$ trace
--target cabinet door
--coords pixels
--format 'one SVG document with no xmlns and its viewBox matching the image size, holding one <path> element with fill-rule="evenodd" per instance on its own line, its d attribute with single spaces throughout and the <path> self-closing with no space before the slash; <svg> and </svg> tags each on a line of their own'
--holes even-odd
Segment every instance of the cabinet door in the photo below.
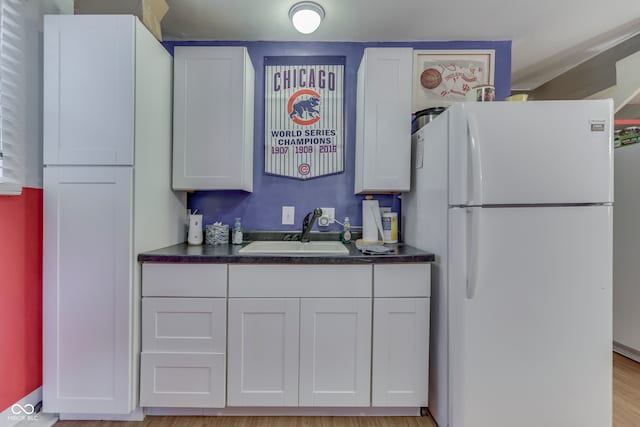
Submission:
<svg viewBox="0 0 640 427">
<path fill-rule="evenodd" d="M 45 17 L 44 38 L 44 96 L 43 100 L 44 164 L 69 165 L 131 165 L 133 161 L 134 115 L 134 23 L 136 18 L 132 16 L 94 15 L 56 15 Z"/>
<path fill-rule="evenodd" d="M 300 387 L 299 406 L 370 406 L 371 319 L 371 300 L 367 298 L 302 298 L 301 303 L 300 336 Z"/>
<path fill-rule="evenodd" d="M 132 169 L 123 167 L 46 167 L 44 172 L 43 335 L 43 402 L 45 412 L 128 413 L 133 410 L 132 379 L 132 270 L 134 258 L 132 247 Z"/>
<path fill-rule="evenodd" d="M 231 298 L 228 303 L 228 406 L 298 406 L 299 308 L 299 300 L 294 298 L 267 299 Z"/>
<path fill-rule="evenodd" d="M 252 191 L 253 109 L 253 69 L 245 47 L 175 47 L 174 64 L 174 140 L 173 189 L 189 190 L 193 189 L 210 190 L 230 189 Z"/>
<path fill-rule="evenodd" d="M 358 72 L 356 142 L 355 193 L 370 192 L 405 191 L 410 190 L 411 122 L 411 104 L 413 51 L 409 48 L 367 48 Z"/>
<path fill-rule="evenodd" d="M 429 298 L 374 298 L 373 332 L 372 379 L 372 406 L 393 406 L 410 407 L 427 406 L 428 384 L 429 313 Z"/>
</svg>

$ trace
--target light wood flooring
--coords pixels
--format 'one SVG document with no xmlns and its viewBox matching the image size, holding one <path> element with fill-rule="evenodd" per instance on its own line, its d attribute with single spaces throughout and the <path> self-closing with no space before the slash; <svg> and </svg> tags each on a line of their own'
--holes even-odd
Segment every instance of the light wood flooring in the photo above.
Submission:
<svg viewBox="0 0 640 427">
<path fill-rule="evenodd" d="M 397 427 L 436 427 L 435 423 L 431 417 L 169 417 L 147 416 L 143 422 L 87 421 L 60 421 L 53 427 L 292 427 L 296 426 L 307 427 Z M 614 353 L 613 382 L 613 427 L 640 427 L 640 364 Z"/>
<path fill-rule="evenodd" d="M 415 427 L 436 427 L 435 423 L 431 417 L 292 417 L 169 417 L 147 416 L 143 422 L 88 421 L 59 421 L 54 427 L 155 427 Z"/>
<path fill-rule="evenodd" d="M 635 427 L 640 426 L 640 364 L 632 360 L 618 354 L 614 352 L 613 387 L 613 427 Z"/>
</svg>

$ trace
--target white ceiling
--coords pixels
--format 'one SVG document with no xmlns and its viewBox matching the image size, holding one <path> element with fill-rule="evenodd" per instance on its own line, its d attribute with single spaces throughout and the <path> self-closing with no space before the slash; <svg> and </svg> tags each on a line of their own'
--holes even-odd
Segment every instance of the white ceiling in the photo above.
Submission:
<svg viewBox="0 0 640 427">
<path fill-rule="evenodd" d="M 393 41 L 512 40 L 512 90 L 531 90 L 578 64 L 640 32 L 640 0 L 439 0 L 315 0 L 325 8 L 326 16 L 318 31 L 309 35 L 296 33 L 288 19 L 288 10 L 297 1 L 293 0 L 166 0 L 171 8 L 161 23 L 165 40 L 318 41 Z"/>
</svg>

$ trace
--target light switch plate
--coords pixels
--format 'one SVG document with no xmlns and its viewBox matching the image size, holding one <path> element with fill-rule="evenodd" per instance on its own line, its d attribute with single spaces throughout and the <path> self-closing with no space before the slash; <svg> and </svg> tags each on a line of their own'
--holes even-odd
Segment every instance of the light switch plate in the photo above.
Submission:
<svg viewBox="0 0 640 427">
<path fill-rule="evenodd" d="M 282 209 L 282 224 L 285 225 L 293 225 L 295 222 L 294 218 L 295 216 L 295 207 L 293 206 L 283 206 Z"/>
</svg>

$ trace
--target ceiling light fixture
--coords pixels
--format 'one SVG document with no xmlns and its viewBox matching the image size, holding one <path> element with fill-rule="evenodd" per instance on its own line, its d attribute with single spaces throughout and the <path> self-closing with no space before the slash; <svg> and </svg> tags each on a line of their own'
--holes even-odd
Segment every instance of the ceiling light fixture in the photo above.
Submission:
<svg viewBox="0 0 640 427">
<path fill-rule="evenodd" d="M 289 11 L 289 16 L 295 29 L 304 34 L 309 34 L 315 31 L 319 26 L 325 15 L 324 9 L 317 3 L 310 1 L 304 1 L 294 4 Z"/>
</svg>

